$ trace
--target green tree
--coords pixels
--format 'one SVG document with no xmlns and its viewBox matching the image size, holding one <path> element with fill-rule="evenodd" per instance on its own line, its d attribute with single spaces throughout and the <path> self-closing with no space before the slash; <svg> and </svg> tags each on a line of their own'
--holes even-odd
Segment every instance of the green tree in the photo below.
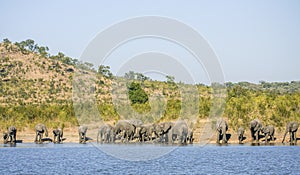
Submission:
<svg viewBox="0 0 300 175">
<path fill-rule="evenodd" d="M 167 75 L 166 78 L 167 80 L 165 81 L 169 84 L 175 84 L 175 77 L 173 76 Z"/>
<path fill-rule="evenodd" d="M 128 85 L 128 90 L 129 98 L 131 102 L 131 104 L 144 104 L 148 101 L 148 97 L 144 90 L 142 89 L 141 84 L 136 82 L 133 82 Z"/>
<path fill-rule="evenodd" d="M 113 75 L 110 71 L 110 67 L 108 66 L 100 65 L 98 68 L 98 73 L 103 76 L 107 78 L 112 78 Z"/>
</svg>

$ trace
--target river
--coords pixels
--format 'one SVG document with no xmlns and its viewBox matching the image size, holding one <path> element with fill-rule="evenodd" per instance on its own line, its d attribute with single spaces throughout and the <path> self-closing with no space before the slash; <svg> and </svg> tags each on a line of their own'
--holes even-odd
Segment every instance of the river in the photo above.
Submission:
<svg viewBox="0 0 300 175">
<path fill-rule="evenodd" d="M 42 144 L 21 143 L 12 148 L 10 145 L 0 145 L 0 174 L 160 174 L 158 175 L 167 174 L 300 174 L 300 146 L 281 146 L 283 145 L 267 146 L 235 145 L 219 146 L 213 144 L 204 146 L 200 146 L 194 145 L 177 147 L 173 146 L 129 144 L 127 145 L 100 145 L 100 148 L 91 143 L 85 144 L 66 143 L 62 144 L 52 144 L 54 143 Z M 149 158 L 148 160 L 136 159 L 142 151 L 148 156 L 155 154 L 155 150 L 165 150 L 165 153 L 155 158 Z M 120 149 L 123 155 L 128 155 L 128 159 L 116 156 Z M 115 150 L 115 155 L 108 153 L 107 149 Z M 131 159 L 133 154 L 135 154 L 134 150 L 138 150 L 135 156 L 135 159 Z"/>
</svg>

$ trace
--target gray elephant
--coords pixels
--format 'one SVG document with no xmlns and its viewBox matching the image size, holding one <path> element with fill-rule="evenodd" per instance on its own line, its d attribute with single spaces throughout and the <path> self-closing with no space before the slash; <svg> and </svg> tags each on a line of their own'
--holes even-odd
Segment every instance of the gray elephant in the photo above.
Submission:
<svg viewBox="0 0 300 175">
<path fill-rule="evenodd" d="M 297 122 L 289 122 L 288 124 L 287 122 L 286 129 L 282 142 L 283 144 L 287 133 L 289 132 L 290 134 L 290 138 L 289 142 L 295 144 L 296 144 L 297 140 L 296 133 L 299 127 L 299 123 Z"/>
<path fill-rule="evenodd" d="M 63 130 L 60 128 L 56 128 L 58 129 L 54 129 L 53 132 L 54 137 L 53 142 L 54 143 L 60 143 L 64 140 L 62 139 L 63 135 Z"/>
<path fill-rule="evenodd" d="M 180 120 L 176 122 L 169 132 L 169 136 L 170 135 L 172 136 L 168 138 L 172 138 L 172 142 L 173 144 L 175 140 L 178 140 L 178 144 L 185 144 L 187 143 L 188 127 L 185 121 L 181 120 Z"/>
<path fill-rule="evenodd" d="M 16 127 L 12 126 L 9 127 L 7 132 L 3 133 L 4 144 L 8 143 L 8 142 L 12 143 L 16 143 L 16 135 L 17 131 Z"/>
<path fill-rule="evenodd" d="M 114 137 L 113 127 L 111 125 L 107 124 L 100 126 L 98 131 L 97 138 L 97 143 L 104 143 L 102 142 L 106 143 L 110 143 L 114 142 L 115 136 Z"/>
<path fill-rule="evenodd" d="M 40 123 L 36 125 L 35 128 L 36 133 L 35 142 L 38 143 L 42 143 L 43 135 L 45 132 L 45 136 L 48 137 L 48 131 L 45 125 Z"/>
<path fill-rule="evenodd" d="M 252 141 L 255 140 L 258 142 L 259 140 L 259 134 L 262 127 L 262 126 L 261 122 L 257 119 L 255 119 L 251 121 L 250 124 L 250 129 L 252 140 Z"/>
<path fill-rule="evenodd" d="M 143 125 L 139 127 L 137 127 L 137 130 L 136 130 L 138 134 L 139 141 L 141 142 L 145 142 L 147 140 L 152 141 L 153 138 L 152 135 L 154 131 L 154 124 L 147 124 Z"/>
<path fill-rule="evenodd" d="M 275 139 L 274 134 L 275 134 L 275 130 L 274 126 L 270 125 L 266 126 L 261 128 L 261 132 L 265 135 L 265 143 L 269 142 L 269 140 L 268 142 L 269 136 L 272 141 L 276 140 Z"/>
<path fill-rule="evenodd" d="M 226 133 L 228 129 L 228 125 L 226 121 L 223 119 L 219 120 L 218 120 L 216 124 L 217 136 L 217 141 L 215 142 L 220 143 L 221 138 L 222 139 L 222 143 L 227 143 Z"/>
<path fill-rule="evenodd" d="M 241 144 L 244 138 L 244 134 L 245 130 L 243 127 L 239 127 L 241 128 L 238 128 L 238 132 L 237 132 L 239 143 L 240 144 Z"/>
<path fill-rule="evenodd" d="M 164 123 L 160 123 L 156 125 L 155 124 L 155 128 L 154 130 L 155 134 L 159 137 L 159 142 L 166 143 L 168 143 L 170 138 L 168 135 L 169 132 L 174 125 L 174 123 L 172 122 L 162 122 Z"/>
<path fill-rule="evenodd" d="M 119 120 L 115 126 L 114 131 L 114 135 L 117 136 L 119 134 L 121 134 L 121 141 L 123 142 L 125 139 L 125 142 L 128 142 L 134 138 L 136 129 L 136 126 L 132 124 L 128 121 L 124 120 L 120 120 L 120 122 Z"/>
<path fill-rule="evenodd" d="M 87 141 L 86 137 L 86 133 L 88 129 L 88 127 L 86 126 L 79 126 L 78 130 L 79 136 L 79 143 L 86 143 L 86 139 Z"/>
</svg>

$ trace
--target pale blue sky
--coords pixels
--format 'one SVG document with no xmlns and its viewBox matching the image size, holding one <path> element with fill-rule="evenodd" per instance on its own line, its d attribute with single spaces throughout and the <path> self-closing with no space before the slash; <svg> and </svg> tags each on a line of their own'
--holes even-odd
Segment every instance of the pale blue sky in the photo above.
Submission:
<svg viewBox="0 0 300 175">
<path fill-rule="evenodd" d="M 50 49 L 51 53 L 56 54 L 59 50 L 69 56 L 79 58 L 87 45 L 97 34 L 113 24 L 132 17 L 152 15 L 176 19 L 192 27 L 200 33 L 211 45 L 218 57 L 223 69 L 225 80 L 235 82 L 242 81 L 257 82 L 261 80 L 270 81 L 283 81 L 300 80 L 300 1 L 255 0 L 247 1 L 128 1 L 111 1 L 107 2 L 87 1 L 76 2 L 72 1 L 50 1 L 45 3 L 41 1 L 12 1 L 0 1 L 0 18 L 1 22 L 0 33 L 0 39 L 8 38 L 13 41 L 20 41 L 31 38 L 41 45 L 47 45 Z M 117 72 L 118 61 L 108 62 L 115 74 Z M 196 69 L 192 63 L 186 63 L 191 69 Z M 172 55 L 172 46 L 166 50 Z"/>
</svg>

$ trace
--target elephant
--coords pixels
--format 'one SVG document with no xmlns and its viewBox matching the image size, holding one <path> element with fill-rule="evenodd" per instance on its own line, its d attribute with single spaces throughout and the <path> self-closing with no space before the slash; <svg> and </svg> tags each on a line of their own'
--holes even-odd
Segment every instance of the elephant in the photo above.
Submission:
<svg viewBox="0 0 300 175">
<path fill-rule="evenodd" d="M 63 135 L 63 130 L 60 128 L 56 128 L 58 129 L 54 129 L 53 132 L 54 137 L 53 142 L 54 143 L 60 143 L 64 140 L 62 139 Z"/>
<path fill-rule="evenodd" d="M 11 126 L 9 127 L 7 132 L 3 133 L 4 144 L 8 143 L 8 142 L 12 143 L 16 143 L 16 136 L 17 130 L 15 126 Z"/>
<path fill-rule="evenodd" d="M 239 143 L 240 145 L 242 143 L 244 136 L 245 129 L 243 127 L 239 127 L 241 128 L 238 128 L 238 132 L 237 132 Z"/>
<path fill-rule="evenodd" d="M 218 120 L 216 124 L 217 134 L 217 141 L 215 142 L 220 143 L 221 137 L 222 139 L 222 143 L 227 143 L 226 133 L 228 129 L 228 125 L 226 121 L 223 119 L 219 120 Z"/>
<path fill-rule="evenodd" d="M 168 135 L 169 132 L 174 125 L 174 123 L 172 122 L 162 122 L 164 123 L 160 123 L 156 125 L 155 124 L 155 128 L 154 130 L 155 134 L 159 137 L 159 142 L 166 143 L 168 143 L 170 138 Z"/>
<path fill-rule="evenodd" d="M 259 134 L 262 127 L 262 126 L 261 122 L 257 119 L 255 119 L 251 121 L 250 124 L 250 129 L 251 133 L 252 141 L 256 140 L 258 143 L 259 139 Z"/>
<path fill-rule="evenodd" d="M 136 131 L 138 135 L 138 137 L 140 142 L 145 142 L 147 140 L 152 141 L 153 138 L 152 135 L 154 131 L 154 124 L 147 124 L 143 125 L 139 127 L 138 126 Z"/>
<path fill-rule="evenodd" d="M 120 122 L 119 120 L 115 126 L 114 131 L 114 135 L 117 136 L 119 134 L 121 134 L 121 141 L 123 142 L 125 139 L 125 142 L 128 142 L 134 138 L 136 130 L 136 126 L 132 124 L 128 121 L 124 120 L 120 120 Z"/>
<path fill-rule="evenodd" d="M 45 125 L 40 123 L 36 125 L 35 128 L 36 133 L 35 142 L 37 143 L 41 143 L 42 141 L 43 135 L 45 132 L 45 136 L 48 137 L 48 131 Z"/>
<path fill-rule="evenodd" d="M 107 143 L 113 143 L 115 138 L 113 130 L 114 129 L 111 125 L 107 124 L 100 126 L 98 131 L 97 138 L 97 143 L 104 143 L 102 142 Z"/>
<path fill-rule="evenodd" d="M 185 121 L 181 120 L 180 120 L 176 122 L 169 132 L 170 137 L 168 138 L 171 138 L 172 143 L 174 143 L 175 140 L 178 140 L 178 144 L 185 144 L 187 143 L 188 127 Z"/>
<path fill-rule="evenodd" d="M 287 133 L 289 132 L 290 134 L 290 138 L 289 142 L 292 143 L 296 144 L 297 140 L 296 133 L 299 127 L 299 123 L 297 122 L 289 122 L 288 124 L 287 122 L 286 129 L 282 142 L 283 144 Z"/>
<path fill-rule="evenodd" d="M 268 141 L 268 137 L 271 137 L 269 138 L 273 141 L 275 140 L 274 135 L 275 131 L 274 126 L 270 125 L 266 126 L 261 128 L 261 132 L 265 135 L 265 143 L 269 142 Z"/>
<path fill-rule="evenodd" d="M 78 130 L 79 136 L 79 143 L 86 143 L 86 139 L 87 141 L 86 137 L 86 133 L 88 129 L 88 127 L 86 126 L 79 126 Z"/>
</svg>

